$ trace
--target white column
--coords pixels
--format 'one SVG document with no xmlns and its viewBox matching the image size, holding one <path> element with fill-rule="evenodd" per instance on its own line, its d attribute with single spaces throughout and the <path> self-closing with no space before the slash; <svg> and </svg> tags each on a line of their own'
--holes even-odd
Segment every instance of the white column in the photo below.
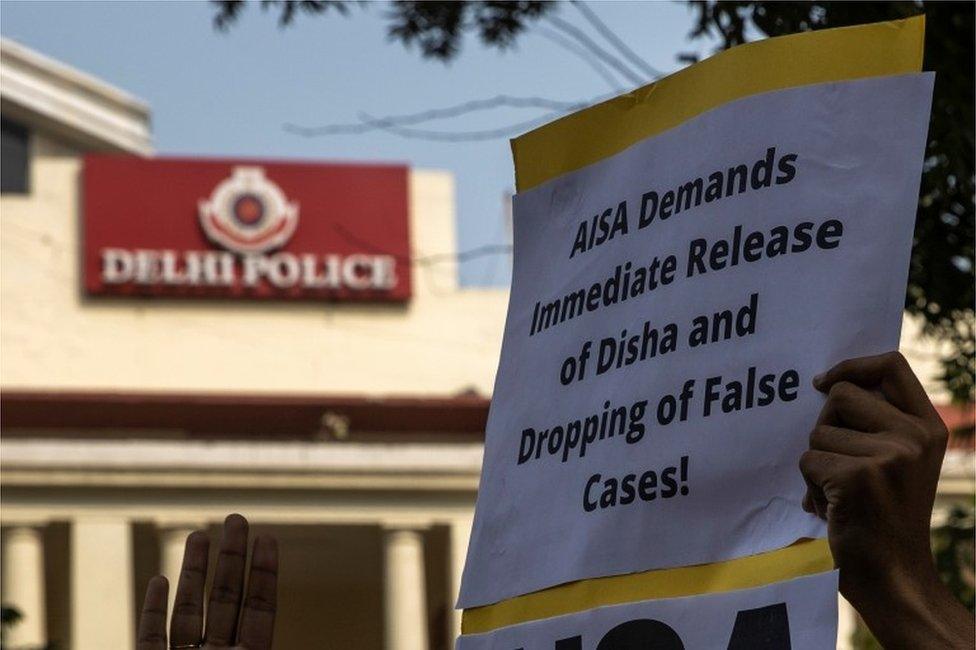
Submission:
<svg viewBox="0 0 976 650">
<path fill-rule="evenodd" d="M 385 565 L 384 583 L 385 605 L 385 649 L 390 650 L 428 650 L 428 640 L 423 539 L 421 531 L 414 528 L 396 527 L 384 529 Z"/>
<path fill-rule="evenodd" d="M 42 530 L 31 526 L 16 526 L 8 529 L 4 538 L 2 570 L 4 586 L 3 602 L 13 606 L 22 614 L 23 618 L 9 629 L 5 641 L 10 648 L 27 647 L 41 647 L 46 644 L 44 564 Z"/>
<path fill-rule="evenodd" d="M 181 571 L 186 539 L 193 532 L 203 526 L 180 525 L 178 526 L 163 526 L 159 527 L 160 549 L 160 573 L 168 579 L 169 583 L 167 614 L 168 620 L 172 615 L 173 605 Z"/>
<path fill-rule="evenodd" d="M 449 528 L 449 550 L 450 564 L 448 568 L 450 591 L 448 598 L 449 602 L 448 631 L 449 647 L 454 647 L 454 642 L 461 633 L 461 611 L 454 608 L 459 594 L 462 575 L 471 531 L 472 521 L 469 516 L 452 521 Z"/>
<path fill-rule="evenodd" d="M 135 628 L 134 623 L 133 567 L 130 524 L 127 520 L 108 518 L 83 518 L 71 522 L 71 611 L 72 649 L 77 650 L 131 650 L 134 645 Z"/>
<path fill-rule="evenodd" d="M 852 638 L 857 624 L 857 615 L 855 610 L 851 604 L 842 596 L 838 594 L 838 627 L 837 650 L 853 650 Z"/>
</svg>

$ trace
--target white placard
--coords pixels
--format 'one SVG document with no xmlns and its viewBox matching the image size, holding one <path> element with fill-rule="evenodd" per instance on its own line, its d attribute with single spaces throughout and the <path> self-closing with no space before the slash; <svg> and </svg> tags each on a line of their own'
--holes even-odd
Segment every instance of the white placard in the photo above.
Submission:
<svg viewBox="0 0 976 650">
<path fill-rule="evenodd" d="M 837 571 L 832 571 L 750 589 L 680 598 L 652 600 L 598 608 L 579 613 L 545 619 L 504 628 L 488 633 L 459 637 L 455 650 L 613 650 L 621 648 L 652 648 L 659 650 L 826 650 L 836 647 L 837 629 Z"/>
<path fill-rule="evenodd" d="M 929 73 L 799 87 L 745 98 L 722 106 L 604 160 L 521 193 L 514 199 L 515 253 L 512 294 L 486 438 L 485 461 L 459 606 L 474 607 L 577 579 L 725 560 L 783 547 L 802 537 L 824 537 L 823 523 L 799 507 L 805 486 L 796 466 L 824 399 L 811 386 L 811 378 L 840 359 L 897 348 L 933 79 Z"/>
</svg>

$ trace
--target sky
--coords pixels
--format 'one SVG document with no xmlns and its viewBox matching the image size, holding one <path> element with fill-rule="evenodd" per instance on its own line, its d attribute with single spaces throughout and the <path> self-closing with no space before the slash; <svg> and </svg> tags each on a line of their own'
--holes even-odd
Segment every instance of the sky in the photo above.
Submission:
<svg viewBox="0 0 976 650">
<path fill-rule="evenodd" d="M 363 113 L 373 116 L 408 114 L 501 95 L 575 103 L 620 92 L 636 85 L 622 79 L 613 86 L 584 60 L 546 37 L 559 29 L 544 21 L 529 29 L 511 50 L 485 49 L 474 35 L 464 40 L 460 54 L 448 64 L 422 58 L 418 52 L 386 38 L 385 2 L 353 6 L 348 15 L 299 16 L 292 26 L 281 28 L 274 11 L 264 11 L 252 0 L 237 23 L 224 33 L 213 28 L 214 6 L 202 1 L 49 2 L 6 0 L 0 1 L 0 34 L 97 77 L 150 103 L 154 144 L 157 154 L 405 163 L 415 168 L 449 170 L 455 178 L 459 252 L 509 243 L 507 200 L 514 186 L 508 137 L 472 142 L 439 142 L 407 138 L 381 130 L 364 133 L 309 136 L 286 130 L 285 124 L 307 127 L 356 122 Z M 601 20 L 651 67 L 666 74 L 681 67 L 675 56 L 681 52 L 711 53 L 715 42 L 687 40 L 694 16 L 685 3 L 603 1 L 588 4 Z M 492 130 L 540 118 L 552 111 L 544 108 L 505 107 L 419 124 L 415 128 L 442 131 Z M 463 261 L 460 280 L 466 285 L 507 286 L 510 279 L 510 255 L 497 251 Z M 572 5 L 563 3 L 556 15 L 582 29 L 609 51 L 614 51 Z"/>
</svg>

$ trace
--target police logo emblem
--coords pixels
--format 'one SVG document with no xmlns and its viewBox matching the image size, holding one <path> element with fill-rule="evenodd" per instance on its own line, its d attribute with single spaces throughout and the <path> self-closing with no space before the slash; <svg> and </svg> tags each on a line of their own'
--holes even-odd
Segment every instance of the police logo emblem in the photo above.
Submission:
<svg viewBox="0 0 976 650">
<path fill-rule="evenodd" d="M 299 207 L 297 203 L 288 201 L 280 187 L 265 176 L 263 167 L 239 166 L 234 168 L 230 177 L 220 182 L 214 189 L 209 199 L 199 201 L 198 212 L 201 225 L 208 238 L 214 243 L 228 250 L 243 254 L 264 253 L 284 246 L 293 234 L 298 222 Z"/>
</svg>

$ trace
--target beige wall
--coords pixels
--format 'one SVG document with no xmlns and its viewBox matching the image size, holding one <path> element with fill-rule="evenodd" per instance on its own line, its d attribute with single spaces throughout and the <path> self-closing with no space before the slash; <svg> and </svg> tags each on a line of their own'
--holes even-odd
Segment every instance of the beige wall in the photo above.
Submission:
<svg viewBox="0 0 976 650">
<path fill-rule="evenodd" d="M 943 383 L 938 379 L 942 372 L 942 368 L 939 361 L 942 356 L 950 353 L 949 347 L 945 345 L 939 345 L 931 339 L 920 335 L 922 319 L 910 317 L 906 314 L 903 322 L 900 346 L 900 350 L 906 357 L 932 400 L 937 404 L 949 404 L 950 396 Z"/>
<path fill-rule="evenodd" d="M 508 295 L 505 290 L 458 289 L 456 266 L 451 262 L 414 266 L 414 297 L 406 307 L 352 304 L 86 299 L 81 296 L 78 188 L 80 161 L 75 152 L 40 135 L 33 139 L 32 193 L 25 197 L 4 195 L 0 206 L 0 308 L 4 315 L 0 329 L 0 386 L 6 389 L 66 389 L 83 390 L 272 392 L 362 394 L 453 394 L 472 387 L 484 395 L 491 392 Z M 412 248 L 416 257 L 456 252 L 453 182 L 449 173 L 411 170 L 409 186 Z"/>
<path fill-rule="evenodd" d="M 0 387 L 11 389 L 133 390 L 389 394 L 451 394 L 471 388 L 490 395 L 499 350 L 507 298 L 505 289 L 458 289 L 455 264 L 442 262 L 414 267 L 414 299 L 406 306 L 199 301 L 83 299 L 81 294 L 78 189 L 80 162 L 76 152 L 41 135 L 34 138 L 33 191 L 28 197 L 4 195 L 0 201 L 0 309 L 5 315 L 0 326 Z M 415 256 L 438 255 L 456 250 L 453 180 L 448 173 L 413 170 L 410 175 L 411 236 Z M 901 346 L 935 401 L 947 401 L 939 381 L 938 348 L 917 338 L 918 324 L 906 318 Z"/>
</svg>

